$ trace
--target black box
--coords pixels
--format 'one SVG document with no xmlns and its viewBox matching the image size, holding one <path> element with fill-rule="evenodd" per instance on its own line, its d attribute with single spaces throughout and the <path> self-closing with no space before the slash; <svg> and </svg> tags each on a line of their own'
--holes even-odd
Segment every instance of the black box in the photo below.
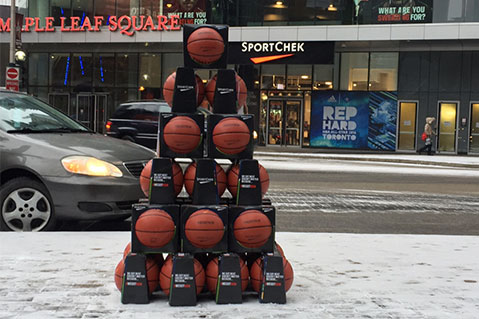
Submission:
<svg viewBox="0 0 479 319">
<path fill-rule="evenodd" d="M 181 251 L 189 253 L 220 253 L 228 251 L 228 206 L 210 205 L 181 205 L 181 215 L 180 219 L 181 227 Z M 224 231 L 223 236 L 219 242 L 215 245 L 211 247 L 205 248 L 201 248 L 194 245 L 188 239 L 186 235 L 185 230 L 186 223 L 189 217 L 194 213 L 202 209 L 206 209 L 216 213 L 223 223 L 224 227 Z"/>
<path fill-rule="evenodd" d="M 254 253 L 258 252 L 263 253 L 270 253 L 274 251 L 275 235 L 275 206 L 230 206 L 228 216 L 229 229 L 228 236 L 228 248 L 230 252 L 243 253 Z M 266 215 L 270 222 L 272 227 L 271 234 L 267 240 L 262 246 L 253 248 L 244 246 L 239 243 L 236 239 L 234 233 L 234 224 L 236 219 L 239 215 L 248 210 L 257 210 L 261 212 Z"/>
<path fill-rule="evenodd" d="M 202 102 L 197 100 L 197 91 L 200 90 L 196 87 L 198 83 L 193 68 L 188 68 L 178 67 L 176 71 L 175 79 L 175 83 L 172 104 L 172 112 L 177 113 L 195 113 L 197 105 Z"/>
<path fill-rule="evenodd" d="M 170 306 L 195 306 L 197 300 L 196 280 L 195 276 L 194 259 L 192 255 L 180 253 L 173 256 L 173 261 L 172 272 L 170 282 L 170 287 L 169 302 Z"/>
<path fill-rule="evenodd" d="M 150 178 L 149 197 L 149 203 L 153 205 L 154 204 L 169 204 L 174 202 L 176 196 L 175 195 L 173 176 L 172 169 L 172 160 L 169 158 L 154 158 L 152 161 L 152 165 Z"/>
<path fill-rule="evenodd" d="M 229 70 L 218 70 L 216 77 L 216 82 L 212 104 L 213 108 L 213 113 L 218 114 L 237 114 L 237 94 L 236 71 L 227 69 Z"/>
<path fill-rule="evenodd" d="M 233 115 L 213 114 L 208 116 L 207 127 L 207 135 L 206 139 L 207 151 L 207 157 L 212 158 L 222 158 L 234 160 L 237 159 L 251 159 L 253 156 L 254 147 L 253 143 L 254 119 L 254 114 L 237 115 Z M 250 137 L 249 142 L 244 150 L 236 154 L 229 154 L 219 151 L 213 141 L 213 134 L 215 126 L 222 120 L 227 118 L 236 118 L 244 122 L 247 126 L 250 132 Z"/>
<path fill-rule="evenodd" d="M 135 204 L 132 208 L 132 215 L 131 238 L 131 252 L 134 253 L 175 253 L 179 251 L 179 238 L 180 206 L 175 204 L 165 205 L 151 205 Z M 136 231 L 137 222 L 140 216 L 145 212 L 153 209 L 157 209 L 165 211 L 171 218 L 175 226 L 175 230 L 172 239 L 168 243 L 161 247 L 157 247 L 153 248 L 145 245 L 141 243 L 137 236 Z"/>
<path fill-rule="evenodd" d="M 179 158 L 204 158 L 204 142 L 205 120 L 203 114 L 179 113 L 160 113 L 159 122 L 159 130 L 158 134 L 159 148 L 158 153 L 160 157 Z M 201 134 L 199 143 L 196 149 L 188 153 L 179 153 L 174 151 L 165 143 L 164 138 L 164 129 L 168 122 L 174 118 L 179 116 L 184 116 L 190 118 L 195 121 L 199 128 Z"/>
<path fill-rule="evenodd" d="M 196 25 L 184 24 L 183 27 L 183 44 L 184 66 L 187 67 L 199 69 L 222 69 L 226 68 L 227 64 L 228 50 L 228 25 L 207 25 L 209 24 Z M 193 60 L 188 52 L 187 45 L 188 47 L 188 39 L 192 33 L 198 29 L 203 27 L 210 28 L 216 30 L 220 34 L 223 39 L 224 46 L 224 50 L 222 55 L 216 62 L 209 64 L 200 64 Z"/>
</svg>

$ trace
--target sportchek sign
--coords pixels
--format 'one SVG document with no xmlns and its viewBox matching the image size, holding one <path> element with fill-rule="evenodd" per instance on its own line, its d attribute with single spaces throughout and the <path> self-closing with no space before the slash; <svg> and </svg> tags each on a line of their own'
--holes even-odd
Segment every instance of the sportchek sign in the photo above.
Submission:
<svg viewBox="0 0 479 319">
<path fill-rule="evenodd" d="M 294 41 L 277 41 L 273 42 L 231 42 L 229 48 L 230 51 L 228 63 L 235 64 L 260 64 L 264 63 L 277 64 L 330 64 L 334 63 L 334 42 L 316 42 Z"/>
<path fill-rule="evenodd" d="M 83 18 L 76 16 L 67 18 L 65 17 L 60 17 L 59 22 L 59 28 L 56 29 L 54 25 L 58 24 L 54 17 L 47 17 L 43 18 L 35 17 L 25 17 L 21 32 L 55 32 L 56 30 L 63 32 L 99 32 L 102 26 L 107 26 L 109 31 L 113 32 L 118 31 L 122 34 L 132 36 L 137 32 L 144 31 L 177 31 L 181 29 L 180 19 L 178 15 L 169 15 L 171 16 L 157 15 L 154 20 L 151 16 L 130 16 L 124 15 L 122 16 L 109 16 L 107 20 L 102 16 L 95 16 L 91 19 L 87 16 Z M 0 18 L 0 33 L 5 32 L 10 32 L 11 28 L 10 18 L 4 19 Z"/>
</svg>

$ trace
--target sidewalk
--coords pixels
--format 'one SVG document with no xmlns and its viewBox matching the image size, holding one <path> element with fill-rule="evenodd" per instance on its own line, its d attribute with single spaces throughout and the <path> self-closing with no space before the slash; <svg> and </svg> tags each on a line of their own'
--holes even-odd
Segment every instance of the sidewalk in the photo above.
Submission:
<svg viewBox="0 0 479 319">
<path fill-rule="evenodd" d="M 270 156 L 304 158 L 310 158 L 334 160 L 368 161 L 379 162 L 411 164 L 430 165 L 450 167 L 479 168 L 479 156 L 467 155 L 421 155 L 413 153 L 379 153 L 368 151 L 354 151 L 350 153 L 343 150 L 329 150 L 309 148 L 273 147 L 269 147 L 257 146 L 254 152 L 255 156 Z"/>
<path fill-rule="evenodd" d="M 11 233 L 1 232 L 0 237 L 0 280 L 0 318 L 30 318 L 34 319 L 53 318 L 237 318 L 407 318 L 476 318 L 479 311 L 479 237 L 461 236 L 384 235 L 317 233 L 277 233 L 276 239 L 283 249 L 294 270 L 294 281 L 285 305 L 259 304 L 256 294 L 250 293 L 244 296 L 243 304 L 217 305 L 209 294 L 204 293 L 200 296 L 196 307 L 170 307 L 164 294 L 157 292 L 149 305 L 120 304 L 120 293 L 114 285 L 114 270 L 130 237 L 130 232 L 79 232 Z"/>
</svg>

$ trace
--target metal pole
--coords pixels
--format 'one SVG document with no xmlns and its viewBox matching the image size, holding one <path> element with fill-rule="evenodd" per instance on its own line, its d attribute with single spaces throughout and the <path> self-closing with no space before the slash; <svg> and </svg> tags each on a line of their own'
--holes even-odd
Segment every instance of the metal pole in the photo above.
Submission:
<svg viewBox="0 0 479 319">
<path fill-rule="evenodd" d="M 16 34 L 16 15 L 15 0 L 11 0 L 10 21 L 10 51 L 9 62 L 11 63 L 15 63 L 15 50 L 16 42 L 15 44 Z"/>
</svg>

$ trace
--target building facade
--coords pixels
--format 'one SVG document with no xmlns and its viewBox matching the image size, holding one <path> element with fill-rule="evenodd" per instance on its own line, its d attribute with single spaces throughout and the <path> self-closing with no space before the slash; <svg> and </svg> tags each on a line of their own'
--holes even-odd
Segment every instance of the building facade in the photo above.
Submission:
<svg viewBox="0 0 479 319">
<path fill-rule="evenodd" d="M 161 98 L 163 82 L 177 67 L 183 65 L 181 24 L 229 24 L 229 63 L 246 82 L 248 90 L 248 112 L 255 114 L 260 144 L 291 147 L 334 148 L 413 152 L 422 146 L 421 136 L 426 117 L 436 117 L 437 136 L 434 149 L 443 154 L 479 154 L 479 0 L 322 0 L 247 1 L 231 0 L 55 0 L 17 1 L 17 11 L 23 15 L 21 47 L 27 54 L 27 60 L 22 64 L 23 90 L 45 100 L 99 132 L 118 104 L 127 100 Z M 0 3 L 0 62 L 4 69 L 8 62 L 9 35 L 8 30 L 9 3 Z M 215 74 L 215 70 L 196 70 L 205 82 Z M 4 72 L 0 72 L 2 84 L 5 80 Z"/>
</svg>

